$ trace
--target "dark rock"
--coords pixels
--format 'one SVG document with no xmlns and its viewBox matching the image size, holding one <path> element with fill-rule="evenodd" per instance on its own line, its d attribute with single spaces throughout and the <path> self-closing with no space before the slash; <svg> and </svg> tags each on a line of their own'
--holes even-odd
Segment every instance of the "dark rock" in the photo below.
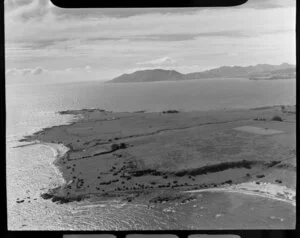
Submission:
<svg viewBox="0 0 300 238">
<path fill-rule="evenodd" d="M 45 194 L 41 194 L 41 196 L 42 198 L 48 200 L 46 199 L 51 199 L 53 196 L 54 195 L 47 193 L 43 193 Z"/>
<path fill-rule="evenodd" d="M 262 178 L 266 176 L 262 174 L 263 175 L 259 175 L 255 176 L 258 178 Z"/>
</svg>

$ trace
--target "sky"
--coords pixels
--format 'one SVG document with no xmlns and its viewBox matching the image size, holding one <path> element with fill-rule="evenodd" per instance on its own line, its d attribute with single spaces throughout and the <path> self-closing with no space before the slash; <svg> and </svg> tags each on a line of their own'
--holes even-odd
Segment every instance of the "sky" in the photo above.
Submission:
<svg viewBox="0 0 300 238">
<path fill-rule="evenodd" d="M 6 83 L 87 81 L 92 80 L 105 81 L 125 73 L 130 73 L 138 70 L 158 68 L 173 69 L 183 73 L 196 72 L 226 65 L 238 65 L 243 66 L 263 63 L 272 64 L 280 64 L 284 62 L 295 64 L 296 58 L 295 44 L 296 0 L 250 0 L 246 3 L 237 7 L 209 8 L 170 8 L 160 9 L 156 8 L 124 9 L 65 9 L 54 6 L 49 0 L 5 0 L 5 43 Z"/>
</svg>

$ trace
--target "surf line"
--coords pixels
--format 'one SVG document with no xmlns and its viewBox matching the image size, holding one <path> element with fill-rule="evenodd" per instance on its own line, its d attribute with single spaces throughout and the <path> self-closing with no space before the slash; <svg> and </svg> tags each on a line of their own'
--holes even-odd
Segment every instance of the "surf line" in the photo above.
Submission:
<svg viewBox="0 0 300 238">
<path fill-rule="evenodd" d="M 255 196 L 259 196 L 265 198 L 276 200 L 288 203 L 294 206 L 296 206 L 296 202 L 292 200 L 281 198 L 275 195 L 270 194 L 262 191 L 260 192 L 256 192 L 251 190 L 247 190 L 231 188 L 207 188 L 209 189 L 191 190 L 187 191 L 183 191 L 183 193 L 193 193 L 212 192 L 228 192 L 237 193 Z"/>
</svg>

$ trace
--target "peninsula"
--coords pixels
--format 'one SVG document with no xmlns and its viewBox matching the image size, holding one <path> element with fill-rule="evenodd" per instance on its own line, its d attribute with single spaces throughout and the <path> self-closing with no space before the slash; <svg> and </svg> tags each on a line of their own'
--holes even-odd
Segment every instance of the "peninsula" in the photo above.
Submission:
<svg viewBox="0 0 300 238">
<path fill-rule="evenodd" d="M 254 191 L 295 203 L 296 164 L 295 119 L 295 106 L 273 106 L 253 109 L 228 109 L 213 111 L 200 111 L 182 112 L 175 110 L 168 110 L 161 112 L 113 112 L 97 109 L 87 109 L 59 112 L 63 114 L 70 114 L 80 116 L 78 120 L 70 124 L 51 127 L 25 137 L 22 141 L 30 142 L 62 144 L 68 148 L 67 152 L 59 157 L 55 162 L 65 181 L 61 186 L 49 189 L 42 197 L 60 203 L 76 201 L 83 199 L 106 199 L 117 198 L 132 202 L 136 199 L 144 199 L 148 202 L 158 202 L 169 201 L 173 199 L 192 199 L 193 193 L 189 191 L 207 189 L 245 189 L 245 184 L 250 183 L 249 191 Z M 280 192 L 271 193 L 267 190 L 268 185 L 281 188 Z"/>
</svg>

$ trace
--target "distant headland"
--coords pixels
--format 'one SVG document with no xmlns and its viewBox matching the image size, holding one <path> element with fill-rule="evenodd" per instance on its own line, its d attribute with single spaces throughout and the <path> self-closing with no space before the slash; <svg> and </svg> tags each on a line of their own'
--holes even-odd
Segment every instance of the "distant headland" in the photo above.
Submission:
<svg viewBox="0 0 300 238">
<path fill-rule="evenodd" d="M 296 78 L 296 66 L 291 64 L 283 63 L 279 65 L 262 64 L 258 64 L 254 66 L 225 66 L 204 71 L 185 74 L 179 72 L 174 70 L 156 69 L 143 70 L 134 72 L 129 74 L 123 74 L 106 82 L 108 83 L 116 83 L 139 82 L 169 81 L 175 81 L 195 79 L 220 78 L 247 78 L 253 80 L 266 80 L 285 79 Z"/>
</svg>

